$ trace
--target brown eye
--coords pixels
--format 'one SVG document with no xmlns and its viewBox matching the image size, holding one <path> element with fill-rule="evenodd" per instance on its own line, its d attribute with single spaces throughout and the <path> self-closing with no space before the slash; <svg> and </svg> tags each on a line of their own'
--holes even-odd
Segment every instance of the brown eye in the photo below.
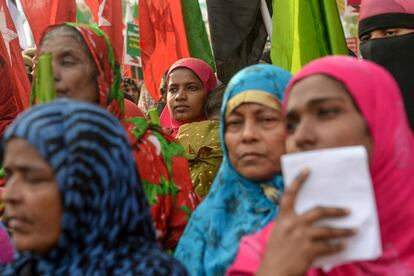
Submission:
<svg viewBox="0 0 414 276">
<path fill-rule="evenodd" d="M 371 35 L 369 34 L 364 34 L 366 35 L 362 35 L 360 38 L 360 42 L 362 43 L 366 42 L 371 39 Z"/>
<path fill-rule="evenodd" d="M 175 87 L 170 87 L 172 88 L 169 88 L 168 92 L 173 94 L 177 92 L 179 90 Z"/>
<path fill-rule="evenodd" d="M 286 124 L 286 127 L 288 134 L 293 134 L 295 131 L 297 127 L 298 123 L 299 122 L 291 121 L 288 120 Z"/>
<path fill-rule="evenodd" d="M 187 88 L 191 91 L 197 91 L 198 89 L 198 87 L 196 86 L 190 86 Z"/>
<path fill-rule="evenodd" d="M 339 112 L 339 110 L 335 108 L 320 108 L 318 111 L 318 117 L 322 119 L 327 119 L 335 117 Z"/>
<path fill-rule="evenodd" d="M 396 36 L 398 32 L 397 31 L 396 29 L 387 29 L 386 31 L 385 29 L 384 36 L 387 37 L 391 37 Z"/>
<path fill-rule="evenodd" d="M 243 121 L 240 119 L 231 119 L 226 122 L 226 130 L 231 131 L 231 132 L 239 130 L 241 128 Z"/>
</svg>

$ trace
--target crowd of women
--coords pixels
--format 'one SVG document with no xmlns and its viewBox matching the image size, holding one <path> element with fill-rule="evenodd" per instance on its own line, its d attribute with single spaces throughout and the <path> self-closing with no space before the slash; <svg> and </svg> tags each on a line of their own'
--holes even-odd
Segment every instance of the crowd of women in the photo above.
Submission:
<svg viewBox="0 0 414 276">
<path fill-rule="evenodd" d="M 2 135 L 1 155 L 5 185 L 0 197 L 4 208 L 0 224 L 0 275 L 339 275 L 414 275 L 414 82 L 410 75 L 414 68 L 414 2 L 410 0 L 364 0 L 361 7 L 360 34 L 362 59 L 342 56 L 325 57 L 311 62 L 295 75 L 271 64 L 252 65 L 238 72 L 227 85 L 220 83 L 211 67 L 201 59 L 189 58 L 179 60 L 170 67 L 161 83 L 165 96 L 165 105 L 158 121 L 138 108 L 139 90 L 130 80 L 121 81 L 120 67 L 106 34 L 96 26 L 66 23 L 47 27 L 38 45 L 37 56 L 52 54 L 53 75 L 58 99 L 45 104 L 37 104 L 41 90 L 32 89 L 32 106 L 16 118 Z M 313 267 L 316 259 L 346 250 L 347 239 L 357 234 L 359 229 L 323 226 L 320 221 L 348 217 L 350 210 L 336 206 L 315 207 L 301 214 L 295 211 L 295 203 L 299 192 L 312 172 L 305 167 L 288 187 L 283 183 L 281 157 L 287 153 L 361 145 L 367 153 L 377 210 L 382 248 L 381 256 L 372 260 L 357 260 L 334 267 L 328 271 Z"/>
</svg>

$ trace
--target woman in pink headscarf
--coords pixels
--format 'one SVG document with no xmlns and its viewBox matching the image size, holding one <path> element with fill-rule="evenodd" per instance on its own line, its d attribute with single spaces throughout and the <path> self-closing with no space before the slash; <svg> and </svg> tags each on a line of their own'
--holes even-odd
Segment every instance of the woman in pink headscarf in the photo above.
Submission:
<svg viewBox="0 0 414 276">
<path fill-rule="evenodd" d="M 345 57 L 329 57 L 315 61 L 304 68 L 291 82 L 287 90 L 284 106 L 288 128 L 287 145 L 288 152 L 355 145 L 363 145 L 367 149 L 370 159 L 370 170 L 376 199 L 382 245 L 382 256 L 375 260 L 353 262 L 336 267 L 327 273 L 309 267 L 317 257 L 338 252 L 344 249 L 344 244 L 332 241 L 339 237 L 352 236 L 356 230 L 319 227 L 313 223 L 324 218 L 346 216 L 348 212 L 335 208 L 317 208 L 300 215 L 296 214 L 293 207 L 296 195 L 309 172 L 302 173 L 285 193 L 278 218 L 261 232 L 249 237 L 245 237 L 240 246 L 236 262 L 229 268 L 228 275 L 408 275 L 414 275 L 414 138 L 403 109 L 403 104 L 397 84 L 387 71 L 372 63 Z"/>
<path fill-rule="evenodd" d="M 183 124 L 204 120 L 206 119 L 204 108 L 207 96 L 210 92 L 217 84 L 217 79 L 211 67 L 205 62 L 199 59 L 193 58 L 184 58 L 179 60 L 171 66 L 168 72 L 166 81 L 167 83 L 167 106 L 162 113 L 160 120 L 162 127 L 171 130 L 174 137 L 177 135 L 179 127 Z"/>
</svg>

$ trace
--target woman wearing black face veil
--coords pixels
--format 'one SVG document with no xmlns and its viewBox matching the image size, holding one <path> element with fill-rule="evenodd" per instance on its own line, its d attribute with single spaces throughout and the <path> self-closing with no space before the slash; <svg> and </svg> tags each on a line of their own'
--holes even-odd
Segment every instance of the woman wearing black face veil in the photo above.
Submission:
<svg viewBox="0 0 414 276">
<path fill-rule="evenodd" d="M 363 0 L 361 6 L 361 11 L 359 25 L 360 48 L 363 58 L 373 61 L 381 65 L 390 71 L 399 84 L 403 97 L 407 116 L 412 130 L 414 130 L 414 0 Z"/>
</svg>

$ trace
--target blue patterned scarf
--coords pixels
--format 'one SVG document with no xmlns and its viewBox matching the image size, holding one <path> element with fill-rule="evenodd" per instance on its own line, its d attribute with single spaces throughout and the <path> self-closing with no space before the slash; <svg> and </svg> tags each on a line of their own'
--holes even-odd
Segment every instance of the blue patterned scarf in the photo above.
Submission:
<svg viewBox="0 0 414 276">
<path fill-rule="evenodd" d="M 22 138 L 35 147 L 40 154 L 53 168 L 63 204 L 62 231 L 58 244 L 43 257 L 29 252 L 19 252 L 12 264 L 0 270 L 0 275 L 16 275 L 29 264 L 34 272 L 40 275 L 187 275 L 180 264 L 159 249 L 156 242 L 146 198 L 137 175 L 128 140 L 119 120 L 103 109 L 95 105 L 67 100 L 59 100 L 48 104 L 35 106 L 20 116 L 7 131 L 3 140 L 4 145 L 13 138 Z"/>
<path fill-rule="evenodd" d="M 265 183 L 255 183 L 241 176 L 233 167 L 230 162 L 224 141 L 225 121 L 226 108 L 230 99 L 243 92 L 251 90 L 260 90 L 274 96 L 282 102 L 285 88 L 292 75 L 286 71 L 271 65 L 253 65 L 241 71 L 233 77 L 228 86 L 224 95 L 221 116 L 220 133 L 224 159 L 213 183 L 209 194 L 193 214 L 176 250 L 175 256 L 186 266 L 191 275 L 223 275 L 233 260 L 237 251 L 239 242 L 242 236 L 255 232 L 262 228 L 276 216 L 280 207 L 267 197 L 260 184 L 267 184 L 283 192 L 283 185 L 281 176 L 276 176 Z"/>
</svg>

